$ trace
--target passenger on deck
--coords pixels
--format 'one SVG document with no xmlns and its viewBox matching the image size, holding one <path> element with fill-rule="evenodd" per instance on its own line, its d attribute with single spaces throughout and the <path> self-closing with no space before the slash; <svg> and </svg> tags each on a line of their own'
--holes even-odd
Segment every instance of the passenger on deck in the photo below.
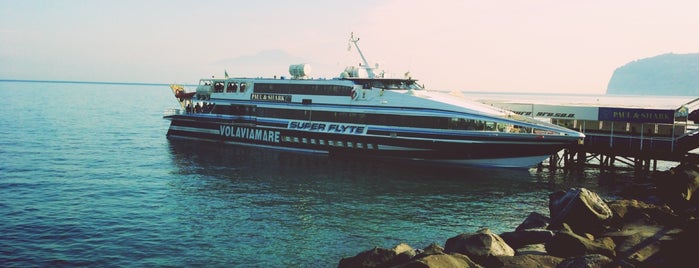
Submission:
<svg viewBox="0 0 699 268">
<path fill-rule="evenodd" d="M 214 103 L 209 103 L 204 106 L 203 111 L 205 113 L 211 113 L 215 105 Z"/>
<path fill-rule="evenodd" d="M 186 107 L 186 113 L 192 113 L 192 107 L 191 102 L 187 104 Z"/>
<path fill-rule="evenodd" d="M 233 84 L 228 86 L 231 87 L 231 92 L 237 92 L 238 86 L 238 84 L 234 82 L 235 83 L 231 83 Z"/>
<path fill-rule="evenodd" d="M 199 103 L 198 102 L 195 106 L 195 110 L 194 108 L 195 113 L 201 113 L 201 107 Z"/>
</svg>

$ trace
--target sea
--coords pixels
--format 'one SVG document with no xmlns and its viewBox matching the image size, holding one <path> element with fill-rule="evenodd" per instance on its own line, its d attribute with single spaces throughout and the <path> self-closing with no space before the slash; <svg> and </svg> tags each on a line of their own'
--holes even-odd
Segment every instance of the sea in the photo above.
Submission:
<svg viewBox="0 0 699 268">
<path fill-rule="evenodd" d="M 0 190 L 0 267 L 336 267 L 341 259 L 376 247 L 391 248 L 403 242 L 415 248 L 423 248 L 433 243 L 443 246 L 448 238 L 486 228 L 495 233 L 513 231 L 532 211 L 548 215 L 548 195 L 554 191 L 585 187 L 605 198 L 614 199 L 620 186 L 637 179 L 632 171 L 600 171 L 594 168 L 574 172 L 562 171 L 429 166 L 418 162 L 399 162 L 370 159 L 349 159 L 231 145 L 166 139 L 169 120 L 163 118 L 163 110 L 179 107 L 168 85 L 0 81 Z"/>
</svg>

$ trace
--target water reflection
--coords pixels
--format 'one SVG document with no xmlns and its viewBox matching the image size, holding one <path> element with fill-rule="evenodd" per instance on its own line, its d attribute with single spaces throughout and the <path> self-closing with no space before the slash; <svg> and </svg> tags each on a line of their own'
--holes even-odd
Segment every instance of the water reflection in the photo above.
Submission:
<svg viewBox="0 0 699 268">
<path fill-rule="evenodd" d="M 532 199 L 540 207 L 545 206 L 550 192 L 576 187 L 585 187 L 609 196 L 613 190 L 600 187 L 598 183 L 600 173 L 593 169 L 574 173 L 513 169 L 486 169 L 482 168 L 426 165 L 418 163 L 362 159 L 335 158 L 322 155 L 307 154 L 249 147 L 202 142 L 171 140 L 169 143 L 173 161 L 182 175 L 196 175 L 197 180 L 192 182 L 200 187 L 212 187 L 211 190 L 220 191 L 229 187 L 271 196 L 281 195 L 296 198 L 300 201 L 306 200 L 309 195 L 321 196 L 328 200 L 384 198 L 391 199 L 389 204 L 411 197 L 417 202 L 424 198 L 444 204 L 463 202 L 488 202 L 492 200 L 494 205 L 500 204 L 498 197 L 509 196 L 516 198 Z"/>
<path fill-rule="evenodd" d="M 430 166 L 417 163 L 341 158 L 204 142 L 170 140 L 169 145 L 174 172 L 172 187 L 181 193 L 179 204 L 192 214 L 182 216 L 200 224 L 197 228 L 235 235 L 220 235 L 210 238 L 240 245 L 270 245 L 253 251 L 286 252 L 291 255 L 279 260 L 298 260 L 272 266 L 308 266 L 307 260 L 322 259 L 321 263 L 334 264 L 343 256 L 349 256 L 374 246 L 390 247 L 402 242 L 421 248 L 433 242 L 440 243 L 461 232 L 472 232 L 483 227 L 491 228 L 496 233 L 514 230 L 532 211 L 548 214 L 548 194 L 554 190 L 571 187 L 596 187 L 597 172 L 587 171 L 574 175 L 558 172 L 528 170 Z"/>
<path fill-rule="evenodd" d="M 312 181 L 319 183 L 337 182 L 375 185 L 379 184 L 404 185 L 400 187 L 413 184 L 420 185 L 429 184 L 433 187 L 458 188 L 458 186 L 479 187 L 498 187 L 504 183 L 513 186 L 517 185 L 524 186 L 542 178 L 533 170 L 511 169 L 487 169 L 471 167 L 439 166 L 422 164 L 418 162 L 396 161 L 370 159 L 329 157 L 324 155 L 306 154 L 258 148 L 202 142 L 175 140 L 170 140 L 169 144 L 174 162 L 182 173 L 195 173 L 203 175 L 237 180 L 255 178 L 275 182 L 281 180 L 292 182 Z"/>
<path fill-rule="evenodd" d="M 174 162 L 183 174 L 191 173 L 228 179 L 265 178 L 270 182 L 279 180 L 290 181 L 314 181 L 318 183 L 327 183 L 328 181 L 376 184 L 429 184 L 433 187 L 458 188 L 458 186 L 495 188 L 505 191 L 511 190 L 522 191 L 537 189 L 557 190 L 569 187 L 585 186 L 595 188 L 600 172 L 595 169 L 590 169 L 579 172 L 566 172 L 562 170 L 551 172 L 547 170 L 539 171 L 535 169 L 506 169 L 428 165 L 416 162 L 353 158 L 345 158 L 329 157 L 324 155 L 306 154 L 251 147 L 182 140 L 169 140 L 170 149 Z"/>
</svg>

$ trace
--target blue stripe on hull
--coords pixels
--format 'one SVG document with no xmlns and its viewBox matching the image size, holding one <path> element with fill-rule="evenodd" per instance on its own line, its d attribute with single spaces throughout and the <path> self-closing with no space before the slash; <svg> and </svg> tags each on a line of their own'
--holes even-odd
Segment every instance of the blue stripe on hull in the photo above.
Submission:
<svg viewBox="0 0 699 268">
<path fill-rule="evenodd" d="M 399 136 L 405 138 L 428 139 L 432 140 L 436 139 L 441 140 L 466 140 L 474 142 L 487 142 L 491 143 L 504 142 L 520 142 L 543 143 L 556 143 L 567 144 L 571 142 L 570 136 L 554 135 L 545 136 L 533 134 L 512 134 L 496 132 L 475 132 L 455 134 L 454 133 L 446 134 L 439 134 L 435 131 L 395 129 L 389 130 L 375 130 L 370 126 L 367 132 L 370 136 L 385 136 L 390 137 Z M 234 120 L 224 120 L 212 118 L 203 121 L 199 118 L 194 119 L 190 118 L 179 120 L 177 118 L 173 119 L 171 125 L 210 129 L 215 130 L 222 124 L 254 125 L 259 128 L 266 128 L 266 127 L 287 129 L 288 123 L 284 123 L 276 122 L 272 123 L 268 122 L 259 122 L 250 117 L 242 117 Z"/>
</svg>

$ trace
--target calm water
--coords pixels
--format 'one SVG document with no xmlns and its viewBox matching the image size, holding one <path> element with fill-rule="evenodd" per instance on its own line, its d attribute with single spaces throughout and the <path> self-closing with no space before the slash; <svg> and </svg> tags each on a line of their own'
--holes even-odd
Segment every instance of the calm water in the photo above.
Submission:
<svg viewBox="0 0 699 268">
<path fill-rule="evenodd" d="M 0 114 L 0 266 L 112 266 L 335 267 L 339 260 L 375 246 L 391 247 L 403 242 L 420 249 L 433 242 L 444 245 L 445 240 L 462 232 L 472 232 L 487 226 L 497 233 L 513 230 L 532 211 L 547 213 L 548 194 L 555 190 L 573 187 L 588 187 L 603 195 L 611 194 L 615 185 L 628 178 L 626 174 L 601 174 L 591 169 L 578 175 L 524 170 L 441 168 L 402 163 L 342 159 L 205 143 L 169 141 L 165 136 L 169 122 L 162 118 L 163 110 L 177 106 L 168 87 L 144 86 L 0 82 L 0 95 L 5 97 Z"/>
</svg>

